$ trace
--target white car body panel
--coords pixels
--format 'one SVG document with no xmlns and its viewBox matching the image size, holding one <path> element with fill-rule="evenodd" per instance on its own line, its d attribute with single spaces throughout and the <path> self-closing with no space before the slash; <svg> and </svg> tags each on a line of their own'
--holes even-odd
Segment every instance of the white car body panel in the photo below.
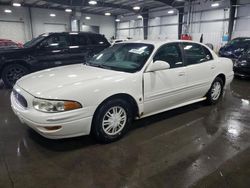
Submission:
<svg viewBox="0 0 250 188">
<path fill-rule="evenodd" d="M 224 58 L 219 58 L 215 53 L 205 46 L 212 54 L 215 60 L 195 65 L 185 66 L 180 68 L 170 69 L 154 72 L 146 72 L 147 67 L 153 60 L 154 55 L 159 47 L 167 43 L 176 42 L 181 42 L 179 41 L 153 42 L 147 41 L 135 41 L 149 44 L 153 44 L 155 49 L 143 68 L 139 72 L 133 73 L 128 73 L 81 65 L 74 65 L 50 69 L 31 74 L 20 79 L 15 86 L 14 89 L 26 98 L 28 102 L 28 107 L 24 108 L 19 105 L 12 93 L 11 98 L 12 108 L 21 121 L 25 123 L 42 135 L 46 137 L 55 139 L 86 135 L 90 133 L 93 116 L 99 105 L 108 98 L 114 95 L 121 94 L 125 94 L 131 96 L 135 101 L 138 107 L 138 118 L 141 118 L 171 109 L 179 107 L 203 100 L 211 85 L 216 76 L 223 74 L 226 78 L 226 86 L 232 81 L 234 74 L 232 70 L 233 65 L 231 60 Z M 34 109 L 32 104 L 34 97 L 45 99 L 72 100 L 82 104 L 83 108 L 76 110 L 66 112 L 54 113 L 46 113 L 40 112 Z M 62 125 L 62 129 L 55 131 L 48 131 L 42 128 L 56 125 Z"/>
</svg>

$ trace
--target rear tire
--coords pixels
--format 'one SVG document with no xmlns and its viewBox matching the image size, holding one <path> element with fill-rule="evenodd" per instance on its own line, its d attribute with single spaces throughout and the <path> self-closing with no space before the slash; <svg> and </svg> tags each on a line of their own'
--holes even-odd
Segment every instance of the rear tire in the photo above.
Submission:
<svg viewBox="0 0 250 188">
<path fill-rule="evenodd" d="M 4 83 L 7 88 L 12 88 L 15 84 L 17 80 L 26 75 L 30 72 L 29 71 L 25 66 L 18 64 L 14 63 L 16 64 L 12 64 L 5 66 L 2 72 L 2 79 Z"/>
<path fill-rule="evenodd" d="M 99 141 L 103 143 L 108 143 L 113 142 L 120 139 L 128 130 L 131 124 L 133 116 L 132 113 L 131 107 L 128 103 L 121 99 L 111 99 L 100 106 L 97 110 L 93 118 L 92 129 L 92 135 Z"/>
<path fill-rule="evenodd" d="M 217 77 L 212 84 L 212 85 L 209 91 L 206 96 L 207 98 L 206 102 L 211 105 L 217 103 L 221 97 L 223 93 L 224 84 L 222 79 L 218 77 Z"/>
</svg>

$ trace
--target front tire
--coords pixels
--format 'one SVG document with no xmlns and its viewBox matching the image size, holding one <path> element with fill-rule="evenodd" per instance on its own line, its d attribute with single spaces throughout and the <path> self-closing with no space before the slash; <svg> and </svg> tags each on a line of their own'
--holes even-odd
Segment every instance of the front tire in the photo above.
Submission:
<svg viewBox="0 0 250 188">
<path fill-rule="evenodd" d="M 14 63 L 16 64 L 11 64 L 5 67 L 4 68 L 2 72 L 2 79 L 4 83 L 7 88 L 12 88 L 15 84 L 17 80 L 26 75 L 30 72 L 29 71 L 25 66 L 18 64 Z"/>
<path fill-rule="evenodd" d="M 206 97 L 207 97 L 207 103 L 210 104 L 216 104 L 219 100 L 221 97 L 223 93 L 224 83 L 223 85 L 223 80 L 221 78 L 217 77 L 212 84 L 212 85 Z"/>
<path fill-rule="evenodd" d="M 128 103 L 121 99 L 111 99 L 100 106 L 96 112 L 93 118 L 92 129 L 92 133 L 97 140 L 103 143 L 108 143 L 113 142 L 119 139 L 127 132 L 129 127 L 130 127 L 132 120 L 132 112 L 131 107 Z"/>
</svg>

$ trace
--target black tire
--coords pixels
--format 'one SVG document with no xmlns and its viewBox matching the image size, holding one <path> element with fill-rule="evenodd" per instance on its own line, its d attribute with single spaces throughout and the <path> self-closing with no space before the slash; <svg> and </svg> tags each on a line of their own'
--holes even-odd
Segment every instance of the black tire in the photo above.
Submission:
<svg viewBox="0 0 250 188">
<path fill-rule="evenodd" d="M 3 70 L 2 73 L 2 79 L 4 83 L 7 88 L 12 88 L 15 84 L 17 80 L 26 75 L 30 72 L 29 71 L 25 66 L 18 64 L 14 63 L 14 64 L 7 65 Z"/>
<path fill-rule="evenodd" d="M 208 103 L 206 104 L 211 104 L 209 105 L 215 104 L 219 101 L 223 93 L 224 84 L 222 79 L 218 77 L 216 77 L 211 86 L 211 87 L 206 96 L 207 98 L 206 102 Z M 216 86 L 218 86 L 219 83 L 221 89 L 220 90 L 219 95 L 218 93 L 215 97 L 213 94 L 215 85 Z"/>
<path fill-rule="evenodd" d="M 128 130 L 130 126 L 133 119 L 133 115 L 131 107 L 132 106 L 125 101 L 121 99 L 111 99 L 100 106 L 97 110 L 93 118 L 92 127 L 92 131 L 91 129 L 92 134 L 99 142 L 104 143 L 108 143 L 113 142 L 120 139 Z M 119 107 L 125 111 L 126 115 L 126 120 L 125 124 L 121 130 L 121 131 L 114 135 L 110 135 L 106 133 L 103 126 L 103 122 L 109 120 L 105 120 L 107 113 L 115 107 Z"/>
</svg>

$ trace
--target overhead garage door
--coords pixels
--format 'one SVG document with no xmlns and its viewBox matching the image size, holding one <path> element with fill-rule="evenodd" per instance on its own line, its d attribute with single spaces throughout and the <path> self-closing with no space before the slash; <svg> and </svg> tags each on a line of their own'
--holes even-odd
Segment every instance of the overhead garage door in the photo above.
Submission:
<svg viewBox="0 0 250 188">
<path fill-rule="evenodd" d="M 65 32 L 66 30 L 66 25 L 64 24 L 58 24 L 50 23 L 46 23 L 44 24 L 45 30 L 46 33 L 53 32 Z"/>
<path fill-rule="evenodd" d="M 22 22 L 14 22 L 4 21 L 0 21 L 0 38 L 3 39 L 10 39 L 16 42 L 20 42 L 24 43 L 26 40 L 25 34 L 25 30 L 24 23 Z"/>
</svg>

